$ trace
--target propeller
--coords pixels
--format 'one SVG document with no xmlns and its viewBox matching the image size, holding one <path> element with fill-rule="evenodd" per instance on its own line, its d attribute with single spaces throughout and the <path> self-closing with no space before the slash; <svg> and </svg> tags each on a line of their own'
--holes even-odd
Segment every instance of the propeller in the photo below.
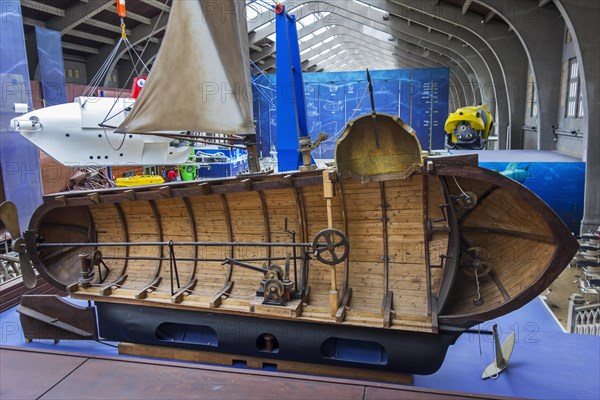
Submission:
<svg viewBox="0 0 600 400">
<path fill-rule="evenodd" d="M 12 237 L 13 241 L 13 250 L 18 253 L 22 276 L 24 284 L 27 288 L 32 288 L 36 286 L 37 280 L 33 266 L 27 252 L 25 242 L 21 235 L 21 231 L 19 225 L 17 209 L 14 203 L 7 201 L 0 204 L 0 219 Z"/>
</svg>

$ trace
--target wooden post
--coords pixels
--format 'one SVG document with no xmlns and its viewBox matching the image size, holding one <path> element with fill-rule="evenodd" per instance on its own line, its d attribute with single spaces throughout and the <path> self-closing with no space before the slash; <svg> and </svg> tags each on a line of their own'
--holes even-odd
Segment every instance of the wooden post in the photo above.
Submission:
<svg viewBox="0 0 600 400">
<path fill-rule="evenodd" d="M 323 172 L 323 180 L 324 196 L 326 200 L 328 227 L 330 229 L 334 228 L 333 227 L 332 199 L 335 195 L 335 188 L 330 175 L 335 171 L 328 169 Z M 331 266 L 331 278 L 330 301 L 330 316 L 335 317 L 338 308 L 339 298 L 339 294 L 337 288 L 335 266 Z"/>
</svg>

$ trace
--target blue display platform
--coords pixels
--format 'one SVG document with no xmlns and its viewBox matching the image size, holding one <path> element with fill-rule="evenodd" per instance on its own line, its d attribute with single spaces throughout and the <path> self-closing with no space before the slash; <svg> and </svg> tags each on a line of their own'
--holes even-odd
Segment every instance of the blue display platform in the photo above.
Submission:
<svg viewBox="0 0 600 400">
<path fill-rule="evenodd" d="M 489 331 L 496 322 L 503 341 L 513 330 L 516 334 L 516 344 L 508 369 L 496 379 L 481 380 L 483 370 L 494 358 L 492 337 L 486 334 L 466 333 L 449 350 L 444 363 L 437 373 L 427 376 L 414 375 L 414 386 L 434 389 L 528 398 L 553 399 L 598 399 L 600 392 L 600 336 L 574 335 L 565 333 L 543 302 L 537 298 L 524 307 L 497 320 L 487 322 L 479 327 L 483 331 Z M 50 341 L 37 341 L 25 343 L 16 309 L 12 308 L 0 314 L 0 345 L 78 353 L 112 356 L 118 356 L 116 343 L 103 344 L 91 341 L 62 341 L 56 346 Z"/>
</svg>

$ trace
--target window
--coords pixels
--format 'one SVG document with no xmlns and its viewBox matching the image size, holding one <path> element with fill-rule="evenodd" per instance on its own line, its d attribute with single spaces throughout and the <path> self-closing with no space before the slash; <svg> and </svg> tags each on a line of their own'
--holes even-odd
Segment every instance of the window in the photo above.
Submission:
<svg viewBox="0 0 600 400">
<path fill-rule="evenodd" d="M 571 43 L 572 41 L 572 36 L 569 29 L 567 27 L 566 32 L 565 39 L 565 43 Z"/>
<path fill-rule="evenodd" d="M 569 59 L 568 74 L 568 79 L 567 83 L 568 85 L 566 107 L 566 112 L 565 116 L 568 118 L 574 118 L 579 117 L 582 112 L 581 108 L 582 98 L 580 91 L 579 66 L 576 58 Z"/>
<path fill-rule="evenodd" d="M 532 72 L 530 71 L 528 75 L 528 81 L 527 86 L 528 89 L 527 94 L 527 112 L 530 118 L 537 118 L 538 114 L 538 95 L 535 84 Z"/>
<path fill-rule="evenodd" d="M 579 89 L 579 99 L 578 112 L 577 116 L 578 118 L 582 118 L 584 117 L 583 100 L 583 89 L 581 86 Z"/>
</svg>

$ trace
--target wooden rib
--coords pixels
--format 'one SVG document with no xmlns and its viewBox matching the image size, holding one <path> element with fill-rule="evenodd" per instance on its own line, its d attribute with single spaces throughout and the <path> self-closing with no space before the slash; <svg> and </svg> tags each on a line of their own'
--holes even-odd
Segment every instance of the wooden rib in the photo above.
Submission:
<svg viewBox="0 0 600 400">
<path fill-rule="evenodd" d="M 196 285 L 198 280 L 196 279 L 192 279 L 184 286 L 173 295 L 171 297 L 171 303 L 177 304 L 182 302 L 185 295 L 190 293 L 194 288 Z"/>
<path fill-rule="evenodd" d="M 294 186 L 293 191 L 299 216 L 299 221 L 301 234 L 301 238 L 302 242 L 306 242 L 308 235 L 308 229 L 305 217 L 306 213 L 303 197 L 299 188 L 295 187 Z M 302 289 L 305 291 L 304 284 L 308 285 L 308 264 L 306 264 L 307 268 L 303 268 L 302 269 L 301 279 L 302 285 Z M 304 272 L 306 272 L 306 276 L 304 276 Z M 308 297 L 306 297 L 307 301 L 308 303 Z M 304 267 L 304 262 L 302 266 Z"/>
<path fill-rule="evenodd" d="M 387 211 L 388 205 L 386 200 L 385 189 L 385 184 L 383 181 L 379 183 L 380 189 L 381 211 L 382 230 L 383 242 L 383 263 L 384 267 L 383 280 L 383 292 L 387 293 L 389 286 L 389 260 L 388 237 L 388 222 Z M 382 308 L 384 307 L 385 295 L 382 301 Z"/>
<path fill-rule="evenodd" d="M 155 202 L 151 200 L 152 201 L 148 201 L 151 208 L 152 214 L 155 220 L 158 237 L 158 242 L 163 242 L 163 235 L 162 226 L 158 209 Z M 158 246 L 157 256 L 159 259 L 155 270 L 154 277 L 159 276 L 162 266 L 163 259 L 164 254 L 163 250 L 163 246 Z"/>
<path fill-rule="evenodd" d="M 101 288 L 100 287 L 99 294 L 102 296 L 108 296 L 112 294 L 113 288 L 114 286 L 118 287 L 122 285 L 124 283 L 128 276 L 126 275 L 121 275 L 121 276 L 111 283 Z"/>
<path fill-rule="evenodd" d="M 234 283 L 233 281 L 228 281 L 222 289 L 218 291 L 216 295 L 213 297 L 209 304 L 209 307 L 214 308 L 219 307 L 221 304 L 222 300 L 222 296 L 228 293 L 230 293 L 233 287 Z"/>
<path fill-rule="evenodd" d="M 430 300 L 431 288 L 431 279 L 430 275 L 431 271 L 430 258 L 430 249 L 429 242 L 432 237 L 429 232 L 428 220 L 429 216 L 428 194 L 429 188 L 428 175 L 424 174 L 422 177 L 423 197 L 423 221 L 424 243 L 424 255 L 426 275 L 426 308 L 429 316 L 432 312 L 432 305 Z"/>
<path fill-rule="evenodd" d="M 183 200 L 188 216 L 191 230 L 192 234 L 192 238 L 194 242 L 198 242 L 197 229 L 196 224 L 192 207 L 188 197 L 184 197 Z M 198 246 L 194 246 L 194 257 L 195 259 L 193 264 L 192 273 L 190 274 L 190 278 L 188 282 L 191 282 L 194 278 L 196 274 L 197 270 L 198 260 Z"/>
<path fill-rule="evenodd" d="M 439 178 L 442 185 L 447 206 L 446 210 L 447 220 L 450 230 L 450 234 L 448 240 L 448 257 L 446 260 L 446 267 L 443 274 L 442 283 L 439 290 L 439 295 L 436 300 L 437 310 L 437 314 L 440 314 L 443 310 L 452 290 L 458 269 L 458 262 L 460 243 L 460 233 L 456 213 L 451 199 L 447 181 L 445 177 L 441 176 Z"/>
<path fill-rule="evenodd" d="M 477 200 L 477 205 L 479 205 L 494 192 L 498 189 L 501 188 L 497 185 L 493 185 L 487 189 Z M 460 218 L 459 221 L 459 225 L 463 223 L 468 217 L 477 207 L 473 207 L 473 208 L 466 210 Z"/>
<path fill-rule="evenodd" d="M 154 280 L 142 288 L 134 297 L 137 299 L 146 299 L 149 291 L 155 291 L 161 282 L 163 277 L 157 276 L 153 279 Z"/>
<path fill-rule="evenodd" d="M 97 192 L 87 193 L 87 198 L 94 204 L 99 204 L 100 202 L 99 195 Z"/>
<path fill-rule="evenodd" d="M 268 209 L 265 196 L 263 191 L 259 191 L 258 193 L 261 205 L 264 223 L 265 239 L 267 242 L 271 242 L 270 222 Z M 266 249 L 266 256 L 268 261 L 269 266 L 271 264 L 272 250 L 271 246 L 266 246 L 265 251 Z"/>
<path fill-rule="evenodd" d="M 504 299 L 504 300 L 508 302 L 511 298 L 509 294 L 498 277 L 495 273 L 494 271 L 490 271 L 489 274 L 490 277 L 498 288 L 502 295 Z"/>
<path fill-rule="evenodd" d="M 129 242 L 129 233 L 127 224 L 124 215 L 121 205 L 118 203 L 113 203 L 114 206 L 118 215 L 119 220 L 124 236 L 125 242 Z M 129 258 L 130 252 L 130 246 L 125 246 L 125 258 L 122 270 L 120 276 L 125 275 L 128 265 Z"/>
<path fill-rule="evenodd" d="M 225 194 L 220 194 L 220 198 L 223 206 L 226 223 L 227 226 L 228 238 L 229 243 L 234 241 L 232 226 L 231 218 L 227 201 Z M 230 262 L 229 266 L 226 281 L 227 282 L 231 281 L 232 274 L 233 270 L 233 266 Z M 233 245 L 230 248 L 230 258 L 234 258 L 235 254 L 235 249 Z"/>
<path fill-rule="evenodd" d="M 339 323 L 343 322 L 345 318 L 348 307 L 349 309 L 352 292 L 352 288 L 346 288 L 345 292 L 339 307 L 335 315 L 335 321 Z"/>
<path fill-rule="evenodd" d="M 383 320 L 383 324 L 384 328 L 390 328 L 392 324 L 392 318 L 391 316 L 393 304 L 393 291 L 389 290 L 388 290 L 385 296 L 384 303 Z"/>
<path fill-rule="evenodd" d="M 487 233 L 520 237 L 531 240 L 551 244 L 555 243 L 554 239 L 546 236 L 532 233 L 503 229 L 499 228 L 483 227 L 462 227 L 459 229 L 463 232 Z"/>
<path fill-rule="evenodd" d="M 338 180 L 337 184 L 341 206 L 341 210 L 343 223 L 344 227 L 344 233 L 350 241 L 349 234 L 347 215 L 345 202 L 343 189 L 341 180 Z M 345 289 L 348 287 L 349 271 L 349 257 L 347 257 L 344 263 L 343 289 Z"/>
<path fill-rule="evenodd" d="M 300 190 L 294 186 L 293 190 L 299 215 L 299 219 L 301 234 L 301 238 L 302 242 L 306 242 L 308 239 L 308 228 L 306 222 L 306 212 L 303 197 Z"/>
</svg>

